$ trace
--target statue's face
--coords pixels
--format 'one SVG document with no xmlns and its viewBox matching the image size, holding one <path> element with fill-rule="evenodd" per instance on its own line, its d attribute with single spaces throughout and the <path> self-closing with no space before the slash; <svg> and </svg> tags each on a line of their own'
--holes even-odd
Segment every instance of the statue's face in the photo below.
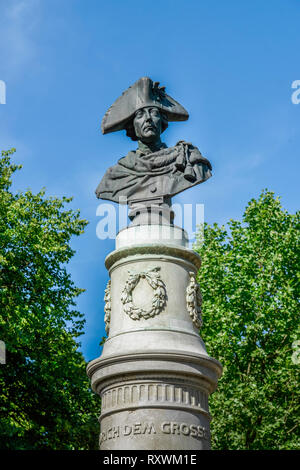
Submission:
<svg viewBox="0 0 300 470">
<path fill-rule="evenodd" d="M 146 143 L 151 143 L 157 141 L 162 131 L 162 118 L 159 109 L 155 107 L 146 107 L 136 111 L 136 113 L 133 122 L 135 133 L 138 139 Z"/>
</svg>

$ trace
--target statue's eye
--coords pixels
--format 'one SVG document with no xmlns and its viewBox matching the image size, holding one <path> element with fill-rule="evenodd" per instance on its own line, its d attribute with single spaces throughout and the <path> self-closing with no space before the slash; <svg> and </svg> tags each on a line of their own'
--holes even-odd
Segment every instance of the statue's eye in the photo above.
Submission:
<svg viewBox="0 0 300 470">
<path fill-rule="evenodd" d="M 155 108 L 153 108 L 150 110 L 151 114 L 158 116 L 159 115 L 159 111 Z"/>
<path fill-rule="evenodd" d="M 142 117 L 143 113 L 142 111 L 137 111 L 136 115 L 134 116 L 138 118 Z"/>
</svg>

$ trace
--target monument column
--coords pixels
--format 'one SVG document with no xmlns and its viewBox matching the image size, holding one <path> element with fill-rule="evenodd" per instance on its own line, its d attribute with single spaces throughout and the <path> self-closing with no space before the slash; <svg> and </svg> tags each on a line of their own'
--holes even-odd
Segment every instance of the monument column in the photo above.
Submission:
<svg viewBox="0 0 300 470">
<path fill-rule="evenodd" d="M 111 277 L 106 292 L 106 325 L 109 332 L 101 357 L 89 363 L 88 370 L 93 390 L 101 396 L 100 437 L 100 449 L 106 450 L 123 449 L 166 449 L 197 450 L 210 448 L 210 442 L 208 397 L 215 389 L 221 370 L 219 362 L 209 357 L 199 333 L 199 328 L 202 322 L 199 289 L 195 279 L 200 265 L 200 257 L 188 248 L 186 234 L 178 227 L 169 225 L 142 225 L 129 227 L 117 234 L 116 249 L 106 259 L 106 265 Z"/>
<path fill-rule="evenodd" d="M 117 165 L 108 169 L 96 191 L 98 197 L 118 202 L 120 197 L 127 199 L 131 209 L 131 225 L 119 232 L 116 238 L 116 249 L 108 255 L 105 262 L 110 278 L 105 291 L 105 318 L 107 337 L 101 356 L 88 364 L 87 371 L 93 389 L 101 398 L 100 433 L 99 445 L 101 450 L 201 450 L 210 448 L 210 419 L 208 397 L 215 389 L 222 372 L 221 364 L 208 355 L 199 333 L 202 324 L 200 288 L 195 278 L 201 263 L 199 255 L 190 250 L 186 232 L 172 224 L 171 197 L 189 187 L 203 182 L 211 176 L 211 165 L 192 144 L 181 141 L 169 148 L 161 142 L 160 135 L 171 121 L 187 120 L 188 115 L 185 109 L 148 77 L 139 80 L 116 100 L 104 117 L 102 124 L 103 133 L 124 129 L 133 140 L 138 140 L 139 148 L 120 160 Z"/>
</svg>

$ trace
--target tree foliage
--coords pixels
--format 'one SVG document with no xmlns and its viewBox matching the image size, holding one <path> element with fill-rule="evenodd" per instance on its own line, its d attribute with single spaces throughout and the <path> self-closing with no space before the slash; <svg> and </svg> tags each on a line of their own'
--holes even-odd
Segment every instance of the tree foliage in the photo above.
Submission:
<svg viewBox="0 0 300 470">
<path fill-rule="evenodd" d="M 83 315 L 75 310 L 75 298 L 83 291 L 76 287 L 66 269 L 66 265 L 74 253 L 70 246 L 70 238 L 82 234 L 87 222 L 81 219 L 79 212 L 65 209 L 71 198 L 46 198 L 43 190 L 36 194 L 29 191 L 12 194 L 11 189 L 13 173 L 21 167 L 11 163 L 12 151 L 2 152 L 0 163 L 0 339 L 6 343 L 6 364 L 0 364 L 0 447 L 12 449 L 88 449 L 97 448 L 98 427 L 95 412 L 97 408 L 95 397 L 91 392 L 85 370 L 86 364 L 82 355 L 78 350 L 77 338 L 82 334 Z"/>
<path fill-rule="evenodd" d="M 209 354 L 219 360 L 225 368 L 217 389 L 210 399 L 210 408 L 213 419 L 211 425 L 214 449 L 300 449 L 299 426 L 299 353 L 292 348 L 299 344 L 299 292 L 299 212 L 293 215 L 282 209 L 280 201 L 273 193 L 265 190 L 257 200 L 252 199 L 246 208 L 242 222 L 230 220 L 227 230 L 217 224 L 204 226 L 204 238 L 199 234 L 195 249 L 202 256 L 202 266 L 198 275 L 203 297 L 204 325 L 201 332 Z"/>
</svg>

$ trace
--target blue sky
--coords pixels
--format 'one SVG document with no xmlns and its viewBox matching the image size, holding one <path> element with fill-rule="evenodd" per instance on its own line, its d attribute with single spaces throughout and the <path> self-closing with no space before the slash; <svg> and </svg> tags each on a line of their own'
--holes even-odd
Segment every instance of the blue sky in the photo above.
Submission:
<svg viewBox="0 0 300 470">
<path fill-rule="evenodd" d="M 284 207 L 294 213 L 298 208 L 299 151 L 300 145 L 300 106 L 292 103 L 292 82 L 300 79 L 299 57 L 300 43 L 300 0 L 166 0 L 160 1 L 124 0 L 0 0 L 0 80 L 5 81 L 7 89 L 6 105 L 0 104 L 0 149 L 16 147 L 15 162 L 23 164 L 23 170 L 15 176 L 14 189 L 30 188 L 35 192 L 46 186 L 48 196 L 75 196 L 71 207 L 80 209 L 82 216 L 90 222 L 84 235 L 72 242 L 77 254 L 68 267 L 76 284 L 87 290 L 78 301 L 78 307 L 86 316 L 85 333 L 81 339 L 83 353 L 88 361 L 100 354 L 99 341 L 104 334 L 103 297 L 108 275 L 104 267 L 104 258 L 114 247 L 114 240 L 99 240 L 96 236 L 96 210 L 98 203 L 94 191 L 106 169 L 136 146 L 121 132 L 102 136 L 100 129 L 101 120 L 108 107 L 124 90 L 142 76 L 149 76 L 167 87 L 167 91 L 190 112 L 190 120 L 184 123 L 171 123 L 162 139 L 170 146 L 181 140 L 191 141 L 213 164 L 213 179 L 175 197 L 173 202 L 205 204 L 205 221 L 223 224 L 231 218 L 240 218 L 247 202 L 265 187 L 281 196 Z"/>
</svg>

